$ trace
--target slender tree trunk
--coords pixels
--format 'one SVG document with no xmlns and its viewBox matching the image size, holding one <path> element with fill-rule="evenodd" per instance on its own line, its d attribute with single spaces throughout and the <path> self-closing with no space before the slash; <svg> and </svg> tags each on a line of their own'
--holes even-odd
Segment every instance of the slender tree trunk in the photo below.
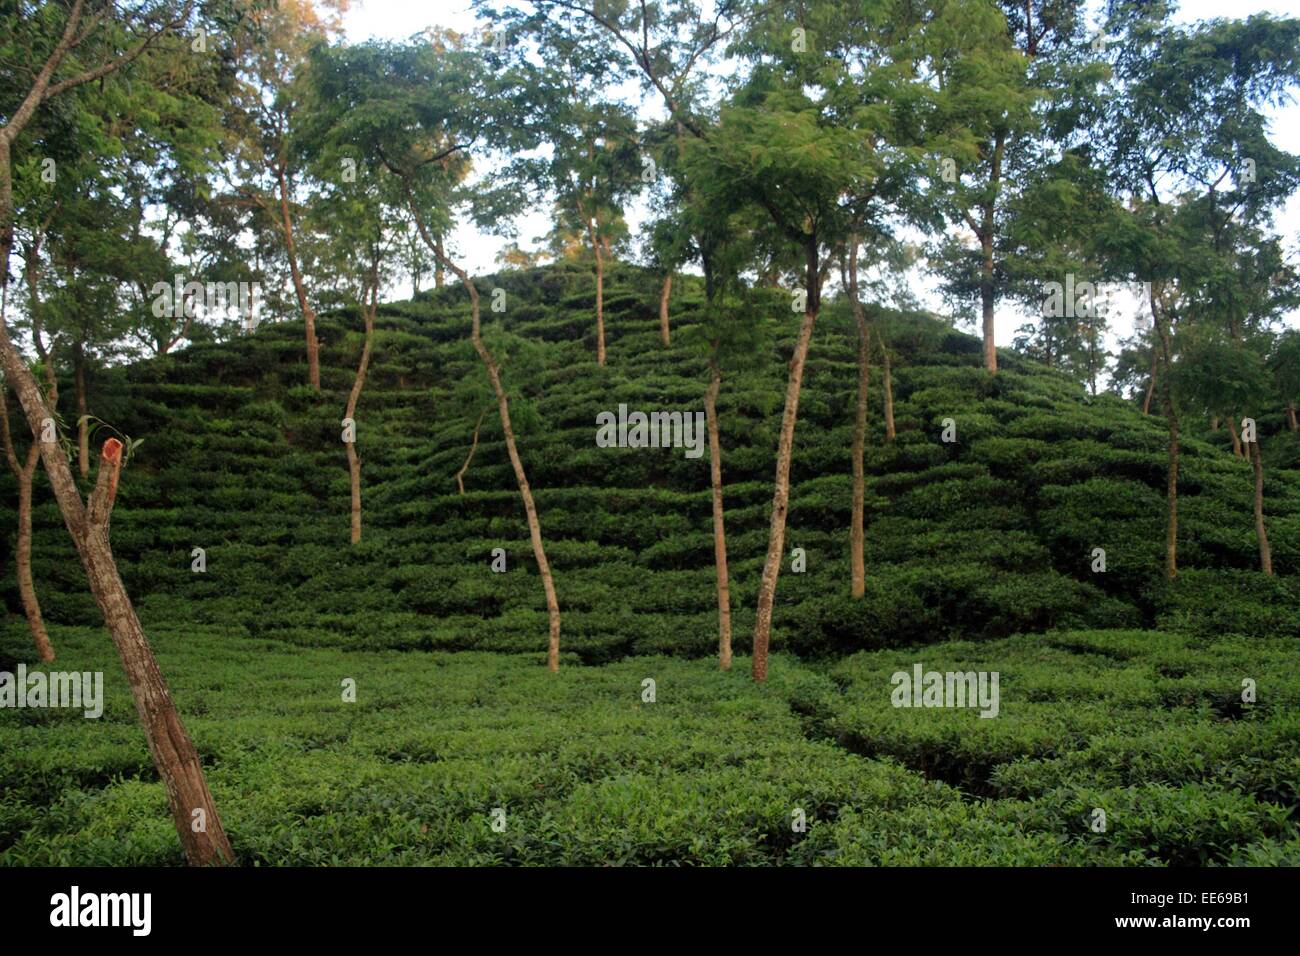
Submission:
<svg viewBox="0 0 1300 956">
<path fill-rule="evenodd" d="M 345 418 L 355 421 L 356 408 L 363 388 L 371 354 L 375 314 L 377 309 L 377 282 L 370 288 L 370 301 L 362 305 L 365 329 L 365 339 L 361 358 L 345 412 Z M 345 443 L 350 473 L 351 499 L 351 542 L 354 546 L 361 541 L 361 504 L 360 461 L 356 451 L 354 430 L 353 441 Z"/>
<path fill-rule="evenodd" d="M 850 535 L 851 581 L 851 596 L 860 599 L 865 593 L 864 530 L 864 489 L 865 477 L 864 456 L 868 406 L 870 332 L 858 294 L 857 268 L 858 250 L 858 237 L 853 235 L 850 240 L 850 249 L 848 273 L 849 289 L 853 312 L 858 331 L 856 410 L 851 452 L 851 462 L 853 478 Z"/>
<path fill-rule="evenodd" d="M 1142 407 L 1142 413 L 1149 416 L 1156 385 L 1157 376 L 1157 372 L 1160 350 L 1157 345 L 1153 344 L 1152 349 L 1152 358 L 1148 386 L 1145 395 Z"/>
<path fill-rule="evenodd" d="M 1239 457 L 1244 457 L 1243 448 L 1242 443 L 1236 425 L 1234 417 L 1230 415 L 1227 420 L 1228 424 L 1228 428 L 1232 442 L 1234 456 Z"/>
<path fill-rule="evenodd" d="M 480 427 L 488 409 L 486 407 L 480 414 L 473 429 L 472 442 L 467 456 L 462 466 L 455 476 L 458 487 L 459 494 L 463 496 L 465 492 L 463 482 L 463 478 L 467 471 L 471 463 L 476 450 L 479 438 Z"/>
<path fill-rule="evenodd" d="M 15 556 L 15 572 L 26 619 L 39 655 L 44 662 L 52 662 L 56 657 L 44 623 L 31 572 L 32 516 L 32 490 L 34 474 L 40 457 L 40 447 L 34 439 L 28 450 L 26 460 L 20 463 L 14 449 L 8 414 L 6 393 L 0 389 L 0 434 L 9 466 L 15 477 L 19 494 Z"/>
<path fill-rule="evenodd" d="M 605 336 L 603 314 L 603 289 L 604 263 L 601 249 L 601 245 L 596 233 L 594 219 L 589 219 L 588 223 L 590 240 L 595 258 L 596 280 L 596 312 L 597 334 L 597 361 L 599 366 L 604 366 L 606 361 Z"/>
<path fill-rule="evenodd" d="M 1270 546 L 1265 525 L 1263 508 L 1264 494 L 1264 477 L 1258 432 L 1255 441 L 1250 443 L 1250 455 L 1253 461 L 1255 478 L 1254 501 L 1254 509 L 1255 525 L 1259 549 L 1261 571 L 1269 576 L 1273 575 Z"/>
<path fill-rule="evenodd" d="M 49 663 L 55 660 L 55 653 L 44 624 L 41 610 L 34 586 L 31 563 L 32 543 L 32 500 L 33 478 L 40 452 L 38 444 L 34 441 L 28 452 L 27 460 L 17 477 L 19 489 L 18 524 L 15 558 L 16 577 L 25 614 L 35 645 L 42 660 Z"/>
<path fill-rule="evenodd" d="M 79 347 L 74 353 L 74 369 L 76 400 L 78 419 L 78 459 L 80 476 L 84 479 L 88 478 L 90 473 L 89 458 L 89 428 L 87 418 L 87 404 L 84 355 Z"/>
<path fill-rule="evenodd" d="M 710 449 L 710 466 L 717 597 L 719 614 L 719 663 L 722 670 L 730 669 L 732 663 L 731 618 L 728 565 L 726 548 L 720 442 L 716 403 L 720 388 L 720 373 L 715 353 L 710 356 L 710 383 L 705 396 L 705 407 Z"/>
<path fill-rule="evenodd" d="M 1002 166 L 1006 140 L 1006 130 L 998 129 L 995 135 L 990 172 L 990 184 L 993 194 L 983 206 L 981 227 L 978 231 L 982 255 L 982 270 L 980 284 L 982 319 L 983 357 L 984 365 L 989 374 L 997 373 L 994 308 L 995 292 L 994 257 L 993 247 L 995 224 L 995 206 L 997 193 L 1000 189 Z"/>
<path fill-rule="evenodd" d="M 819 308 L 820 278 L 816 240 L 811 239 L 807 252 L 807 303 L 791 362 L 777 456 L 774 496 L 770 526 L 769 545 L 759 589 L 753 643 L 752 673 L 755 681 L 764 682 L 767 677 L 767 662 L 774 597 L 783 558 L 785 529 L 788 507 L 792 450 L 803 372 Z"/>
<path fill-rule="evenodd" d="M 283 164 L 277 164 L 276 171 L 278 180 L 281 215 L 287 256 L 296 296 L 304 319 L 306 331 L 306 346 L 309 369 L 309 381 L 313 388 L 320 390 L 319 344 L 315 332 L 315 313 L 308 300 L 299 267 L 292 218 L 289 205 L 287 178 Z"/>
<path fill-rule="evenodd" d="M 504 439 L 524 504 L 534 556 L 542 582 L 547 603 L 549 624 L 548 667 L 552 672 L 558 671 L 561 627 L 560 611 L 549 563 L 546 557 L 537 510 L 516 443 L 510 417 L 508 396 L 500 380 L 499 368 L 494 357 L 482 339 L 480 297 L 475 284 L 465 270 L 437 250 L 421 217 L 408 181 L 403 179 L 409 206 L 417 229 L 426 243 L 448 270 L 455 274 L 470 295 L 472 320 L 471 331 L 472 344 L 484 365 L 498 405 Z"/>
<path fill-rule="evenodd" d="M 670 270 L 665 276 L 663 281 L 660 300 L 660 327 L 661 339 L 664 346 L 668 346 L 670 342 L 669 302 L 673 281 L 673 274 Z"/>
<path fill-rule="evenodd" d="M 1153 292 L 1152 305 L 1161 345 L 1162 369 L 1162 399 L 1165 409 L 1168 427 L 1167 466 L 1167 519 L 1165 572 L 1168 579 L 1173 580 L 1177 575 L 1177 492 L 1180 446 L 1179 421 L 1172 394 L 1171 369 L 1172 360 L 1170 334 L 1167 324 L 1160 317 L 1155 305 Z"/>
<path fill-rule="evenodd" d="M 442 262 L 445 257 L 445 250 L 443 238 L 440 234 L 436 239 L 435 260 L 434 266 L 435 270 L 435 288 L 439 289 L 443 288 L 445 280 L 444 273 L 444 268 Z"/>
<path fill-rule="evenodd" d="M 1300 430 L 1300 423 L 1297 422 L 1297 414 L 1295 402 L 1288 402 L 1286 407 L 1287 411 L 1287 416 L 1289 429 L 1293 432 Z"/>
</svg>

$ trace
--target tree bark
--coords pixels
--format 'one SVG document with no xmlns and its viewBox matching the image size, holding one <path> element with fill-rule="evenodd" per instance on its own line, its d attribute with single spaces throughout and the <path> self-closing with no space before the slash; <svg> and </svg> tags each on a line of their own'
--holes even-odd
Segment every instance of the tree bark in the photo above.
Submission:
<svg viewBox="0 0 1300 956">
<path fill-rule="evenodd" d="M 857 396 L 851 454 L 851 464 L 853 477 L 850 534 L 851 582 L 851 597 L 860 598 L 865 594 L 864 529 L 864 485 L 865 479 L 864 454 L 868 407 L 870 330 L 858 294 L 857 268 L 858 240 L 854 235 L 850 240 L 850 249 L 848 273 L 849 291 L 853 313 L 858 330 L 857 369 Z"/>
<path fill-rule="evenodd" d="M 992 274 L 993 266 L 991 240 L 985 240 L 983 273 L 980 285 L 982 319 L 983 363 L 986 370 L 991 374 L 997 374 L 997 360 L 995 342 L 994 292 Z"/>
<path fill-rule="evenodd" d="M 1244 456 L 1242 443 L 1237 429 L 1234 417 L 1230 414 L 1227 420 L 1229 433 L 1231 437 L 1234 456 L 1239 457 Z"/>
<path fill-rule="evenodd" d="M 882 357 L 884 402 L 884 417 L 886 436 L 886 440 L 890 442 L 894 441 L 896 436 L 894 413 L 894 400 L 892 388 L 892 363 L 889 350 L 883 340 L 877 327 L 877 338 Z"/>
<path fill-rule="evenodd" d="M 1172 360 L 1170 334 L 1166 320 L 1162 320 L 1156 305 L 1153 291 L 1151 304 L 1160 342 L 1162 365 L 1162 399 L 1165 409 L 1168 427 L 1167 462 L 1167 515 L 1165 571 L 1167 579 L 1172 580 L 1177 577 L 1177 489 L 1180 448 L 1179 421 L 1172 394 Z"/>
<path fill-rule="evenodd" d="M 356 409 L 365 379 L 371 354 L 375 314 L 377 309 L 377 282 L 370 286 L 369 302 L 363 302 L 362 307 L 365 330 L 365 339 L 361 358 L 345 412 L 345 419 L 355 420 Z M 353 441 L 345 443 L 350 473 L 351 499 L 351 542 L 354 546 L 361 541 L 361 506 L 360 461 L 355 448 L 356 433 L 354 428 Z"/>
<path fill-rule="evenodd" d="M 807 253 L 807 303 L 791 362 L 777 456 L 774 496 L 770 526 L 769 545 L 759 589 L 753 643 L 752 675 L 756 682 L 766 681 L 772 614 L 776 587 L 782 563 L 789 494 L 789 479 L 802 376 L 819 308 L 820 290 L 820 277 L 816 239 L 809 239 Z"/>
<path fill-rule="evenodd" d="M 305 323 L 306 345 L 310 383 L 318 392 L 321 387 L 319 357 L 319 345 L 315 332 L 315 313 L 308 300 L 298 263 L 292 218 L 289 205 L 287 176 L 282 162 L 276 164 L 281 215 L 287 256 L 295 292 Z"/>
<path fill-rule="evenodd" d="M 604 265 L 600 242 L 597 236 L 595 228 L 595 218 L 588 220 L 589 237 L 595 258 L 596 280 L 596 312 L 597 334 L 597 361 L 599 366 L 604 366 L 606 361 L 606 355 L 603 313 L 603 283 Z"/>
<path fill-rule="evenodd" d="M 719 614 L 719 664 L 721 669 L 728 670 L 732 665 L 731 614 L 729 592 L 729 579 L 725 532 L 720 440 L 716 404 L 720 388 L 720 373 L 715 352 L 710 357 L 710 383 L 705 395 L 705 407 L 710 449 L 710 466 L 717 597 Z"/>
<path fill-rule="evenodd" d="M 42 660 L 49 663 L 55 660 L 55 653 L 44 624 L 41 610 L 34 586 L 31 563 L 32 543 L 32 500 L 33 478 L 40 451 L 37 443 L 33 442 L 21 473 L 17 475 L 19 489 L 18 520 L 15 560 L 16 575 L 23 607 L 35 645 Z"/>
<path fill-rule="evenodd" d="M 7 396 L 0 390 L 0 424 L 6 458 L 15 477 L 19 493 L 15 555 L 15 572 L 25 616 L 40 658 L 47 663 L 54 661 L 56 656 L 43 621 L 42 613 L 35 590 L 31 567 L 32 525 L 32 492 L 34 475 L 40 456 L 40 447 L 34 439 L 29 447 L 25 461 L 20 463 L 13 445 L 8 415 Z"/>
<path fill-rule="evenodd" d="M 549 624 L 548 669 L 553 672 L 558 671 L 561 627 L 560 611 L 549 563 L 546 557 L 538 515 L 522 461 L 519 455 L 510 418 L 508 396 L 500 380 L 499 368 L 494 357 L 482 339 L 480 297 L 475 284 L 466 271 L 438 250 L 418 210 L 409 182 L 394 170 L 402 179 L 413 220 L 422 238 L 448 270 L 455 274 L 470 295 L 472 320 L 471 331 L 472 344 L 483 363 L 496 398 L 508 454 L 524 504 L 534 556 L 542 582 L 547 603 Z"/>
<path fill-rule="evenodd" d="M 979 234 L 982 256 L 982 271 L 980 285 L 982 320 L 983 358 L 984 366 L 990 375 L 997 373 L 997 361 L 995 341 L 995 322 L 994 311 L 995 287 L 993 243 L 994 238 L 996 193 L 1000 186 L 1002 160 L 1005 147 L 1006 131 L 999 129 L 995 135 L 994 151 L 991 160 L 990 183 L 994 196 L 987 201 L 983 208 L 983 217 Z"/>
<path fill-rule="evenodd" d="M 89 430 L 87 418 L 87 404 L 84 355 L 80 347 L 74 351 L 74 370 L 78 424 L 78 455 L 79 471 L 82 478 L 87 480 L 90 471 L 89 460 Z"/>
<path fill-rule="evenodd" d="M 660 327 L 661 339 L 664 346 L 668 346 L 670 342 L 669 302 L 673 281 L 673 275 L 670 270 L 665 275 L 662 286 L 660 301 Z"/>
<path fill-rule="evenodd" d="M 1160 350 L 1158 346 L 1153 343 L 1152 350 L 1152 356 L 1148 387 L 1146 391 L 1142 407 L 1142 413 L 1149 416 L 1156 385 L 1158 364 L 1160 354 Z"/>
<path fill-rule="evenodd" d="M 1300 430 L 1300 423 L 1297 422 L 1297 414 L 1295 402 L 1288 402 L 1286 407 L 1287 411 L 1287 416 L 1289 429 L 1293 432 Z"/>
<path fill-rule="evenodd" d="M 1265 525 L 1263 508 L 1264 494 L 1264 475 L 1258 433 L 1254 441 L 1249 443 L 1251 457 L 1253 461 L 1255 481 L 1254 494 L 1254 517 L 1259 551 L 1261 572 L 1273 576 L 1270 546 Z"/>
</svg>

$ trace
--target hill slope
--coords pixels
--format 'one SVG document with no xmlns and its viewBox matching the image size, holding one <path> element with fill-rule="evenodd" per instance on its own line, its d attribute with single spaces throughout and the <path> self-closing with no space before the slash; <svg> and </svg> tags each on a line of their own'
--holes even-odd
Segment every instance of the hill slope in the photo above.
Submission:
<svg viewBox="0 0 1300 956">
<path fill-rule="evenodd" d="M 978 342 L 921 316 L 880 315 L 897 347 L 898 441 L 884 442 L 876 381 L 868 446 L 868 597 L 849 600 L 847 546 L 854 341 L 848 316 L 829 308 L 814 340 L 797 436 L 789 543 L 807 549 L 807 572 L 782 574 L 770 683 L 749 680 L 746 634 L 766 540 L 773 452 L 791 326 L 777 300 L 769 312 L 776 350 L 727 375 L 720 402 L 738 655 L 729 674 L 710 661 L 716 634 L 707 462 L 679 450 L 597 448 L 594 417 L 624 402 L 639 409 L 699 409 L 705 368 L 689 342 L 699 293 L 685 281 L 670 350 L 657 343 L 654 277 L 619 269 L 610 296 L 610 367 L 592 361 L 589 277 L 579 270 L 551 269 L 485 280 L 507 290 L 508 312 L 488 334 L 501 356 L 563 610 L 566 665 L 555 675 L 542 668 L 547 626 L 517 490 L 490 410 L 461 497 L 454 480 L 488 396 L 457 290 L 385 308 L 357 421 L 363 468 L 363 543 L 349 546 L 348 476 L 338 431 L 361 340 L 357 316 L 324 319 L 325 395 L 306 389 L 299 326 L 288 325 L 100 375 L 90 395 L 94 412 L 144 443 L 124 474 L 111 534 L 120 565 L 196 747 L 241 864 L 657 864 L 1160 865 L 1300 863 L 1300 670 L 1296 666 L 1298 475 L 1271 466 L 1267 499 L 1278 579 L 1255 573 L 1248 466 L 1211 442 L 1188 441 L 1182 496 L 1184 570 L 1173 587 L 1162 583 L 1164 444 L 1162 425 L 1109 398 L 1092 402 L 1054 373 L 1007 356 L 993 381 L 978 368 Z M 44 482 L 39 485 L 35 575 L 62 668 L 105 674 L 102 719 L 54 707 L 0 710 L 0 864 L 180 865 L 184 861 L 126 684 Z M 969 707 L 897 708 L 892 676 L 919 667 L 1001 674 L 998 720 Z M 0 672 L 35 656 L 20 616 L 0 628 Z M 1268 434 L 1264 447 L 1274 460 L 1294 460 L 1294 443 Z M 489 570 L 494 547 L 508 549 L 507 573 Z M 1091 573 L 1093 547 L 1107 549 L 1107 572 Z M 207 572 L 191 572 L 192 548 L 206 548 Z M 958 441 L 941 441 L 942 419 L 953 418 Z M 356 680 L 356 701 L 341 699 L 340 681 Z M 645 678 L 656 680 L 657 701 L 642 699 Z"/>
<path fill-rule="evenodd" d="M 362 339 L 357 315 L 322 319 L 323 394 L 306 389 L 300 324 L 265 325 L 252 335 L 101 373 L 91 384 L 90 410 L 143 444 L 123 477 L 111 535 L 123 576 L 147 626 L 209 625 L 304 645 L 542 652 L 546 612 L 494 407 L 487 410 L 462 497 L 453 479 L 469 451 L 474 422 L 489 403 L 482 369 L 468 343 L 468 302 L 451 288 L 381 309 L 371 370 L 357 415 L 363 502 L 363 543 L 348 546 L 348 477 L 338 432 Z M 1278 579 L 1257 575 L 1249 465 L 1200 440 L 1187 441 L 1180 489 L 1181 577 L 1172 587 L 1161 580 L 1165 427 L 1109 396 L 1093 400 L 1052 371 L 1007 354 L 995 379 L 979 369 L 979 342 L 926 317 L 884 313 L 878 317 L 899 352 L 894 371 L 898 439 L 884 442 L 878 369 L 873 370 L 867 461 L 866 599 L 849 600 L 850 446 L 855 375 L 853 327 L 841 303 L 820 319 L 807 369 L 794 454 L 788 546 L 806 549 L 807 572 L 784 571 L 778 588 L 774 644 L 807 655 L 1068 627 L 1176 627 L 1255 634 L 1300 631 L 1300 473 L 1274 468 L 1269 472 L 1266 505 Z M 479 287 L 506 290 L 506 312 L 484 314 L 514 402 L 520 448 L 534 490 L 563 615 L 563 651 L 593 663 L 641 653 L 709 655 L 717 641 L 707 457 L 688 458 L 681 449 L 597 448 L 596 415 L 618 409 L 701 411 L 707 369 L 689 329 L 701 299 L 696 282 L 678 282 L 672 348 L 658 342 L 655 277 L 628 267 L 615 271 L 607 291 L 608 367 L 594 363 L 592 282 L 584 269 L 553 267 L 486 278 Z M 765 317 L 776 352 L 725 375 L 719 403 L 736 641 L 746 643 L 765 545 L 780 402 L 796 322 L 776 299 Z M 55 624 L 97 625 L 100 619 L 47 486 L 38 476 L 34 573 L 48 619 Z M 508 572 L 495 575 L 488 564 L 497 546 L 508 552 Z M 4 600 L 19 611 L 11 564 L 6 562 Z M 206 549 L 207 572 L 190 571 L 194 547 Z M 1096 547 L 1107 551 L 1106 574 L 1090 570 Z M 957 441 L 940 440 L 945 418 L 955 422 Z M 6 475 L 2 502 L 11 510 L 14 496 Z M 11 541 L 12 512 L 0 515 Z"/>
</svg>

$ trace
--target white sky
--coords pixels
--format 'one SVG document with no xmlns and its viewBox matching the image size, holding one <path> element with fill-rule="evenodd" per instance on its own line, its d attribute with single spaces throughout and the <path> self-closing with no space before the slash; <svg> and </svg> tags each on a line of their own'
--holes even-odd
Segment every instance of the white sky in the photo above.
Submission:
<svg viewBox="0 0 1300 956">
<path fill-rule="evenodd" d="M 355 42 L 371 38 L 401 40 L 432 25 L 467 33 L 472 32 L 478 24 L 467 0 L 435 0 L 427 5 L 405 0 L 354 0 L 343 22 L 348 39 Z M 1300 0 L 1235 0 L 1226 11 L 1223 0 L 1182 0 L 1177 18 L 1181 23 L 1224 16 L 1245 17 L 1258 12 L 1269 12 L 1279 16 L 1300 16 Z M 496 258 L 506 241 L 462 225 L 451 235 L 452 250 L 473 274 L 496 270 Z M 1292 103 L 1272 112 L 1273 127 L 1270 134 L 1276 146 L 1291 153 L 1300 153 L 1300 104 Z M 1133 298 L 1122 292 L 1116 296 L 1111 312 L 1112 340 L 1130 334 L 1139 309 Z M 533 240 L 549 230 L 548 210 L 542 209 L 531 212 L 517 220 L 517 241 L 523 249 L 537 248 Z M 1017 328 L 1032 317 L 1006 304 L 998 304 L 996 339 L 999 346 L 1009 346 Z M 1276 223 L 1288 248 L 1294 249 L 1300 234 L 1300 195 L 1293 195 Z M 918 269 L 912 279 L 913 289 L 924 305 L 940 312 L 946 311 L 935 292 L 935 280 Z M 643 205 L 628 210 L 627 218 L 634 235 L 646 215 Z M 410 281 L 403 281 L 390 290 L 394 296 L 403 297 L 411 293 Z M 646 115 L 657 115 L 662 111 L 658 102 L 646 102 Z M 1101 7 L 1095 1 L 1089 5 L 1096 11 Z M 1291 324 L 1297 324 L 1297 316 L 1291 316 Z"/>
</svg>

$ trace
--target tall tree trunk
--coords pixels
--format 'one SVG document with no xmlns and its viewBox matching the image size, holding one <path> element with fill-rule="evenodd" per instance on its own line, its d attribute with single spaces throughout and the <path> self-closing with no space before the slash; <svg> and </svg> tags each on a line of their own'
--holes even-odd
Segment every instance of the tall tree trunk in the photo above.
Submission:
<svg viewBox="0 0 1300 956">
<path fill-rule="evenodd" d="M 606 361 L 606 355 L 603 313 L 603 290 L 604 262 L 601 249 L 601 245 L 596 233 L 594 218 L 588 220 L 589 236 L 595 258 L 596 280 L 596 312 L 597 334 L 597 361 L 599 366 L 604 366 Z"/>
<path fill-rule="evenodd" d="M 434 265 L 435 271 L 435 289 L 439 289 L 443 288 L 445 282 L 444 273 L 443 258 L 445 258 L 445 250 L 443 238 L 440 235 L 436 237 L 435 261 Z"/>
<path fill-rule="evenodd" d="M 466 271 L 437 249 L 421 217 L 409 182 L 403 177 L 409 208 L 418 231 L 425 242 L 449 271 L 456 275 L 470 296 L 472 321 L 471 330 L 472 344 L 484 365 L 497 402 L 506 446 L 524 504 L 534 556 L 542 582 L 547 603 L 549 624 L 548 667 L 552 672 L 558 671 L 561 627 L 560 611 L 549 563 L 545 553 L 540 525 L 534 500 L 517 447 L 510 417 L 508 396 L 500 380 L 499 368 L 494 357 L 482 339 L 480 297 L 475 284 Z"/>
<path fill-rule="evenodd" d="M 1297 414 L 1295 402 L 1288 402 L 1286 406 L 1288 423 L 1289 429 L 1293 432 L 1300 430 L 1300 423 L 1297 422 Z"/>
<path fill-rule="evenodd" d="M 883 340 L 877 327 L 877 338 L 882 357 L 884 402 L 884 417 L 886 436 L 886 440 L 890 442 L 894 441 L 896 436 L 894 413 L 894 399 L 892 387 L 892 362 L 889 350 Z"/>
<path fill-rule="evenodd" d="M 277 163 L 276 168 L 279 190 L 280 206 L 286 251 L 295 292 L 304 319 L 306 331 L 306 345 L 310 383 L 318 392 L 321 388 L 319 357 L 319 345 L 315 332 L 315 313 L 308 300 L 299 267 L 293 224 L 289 203 L 287 177 L 283 163 Z"/>
<path fill-rule="evenodd" d="M 74 352 L 74 373 L 78 422 L 78 459 L 80 476 L 84 479 L 88 478 L 90 473 L 89 458 L 89 424 L 87 420 L 87 403 L 84 353 L 79 346 Z"/>
<path fill-rule="evenodd" d="M 865 478 L 864 455 L 868 405 L 870 332 L 859 297 L 857 276 L 858 238 L 854 235 L 850 240 L 848 275 L 849 293 L 858 333 L 857 368 L 857 395 L 851 453 L 851 464 L 853 477 L 850 534 L 851 582 L 851 596 L 860 599 L 865 593 L 864 530 L 864 486 Z"/>
<path fill-rule="evenodd" d="M 375 314 L 377 309 L 377 282 L 370 287 L 369 301 L 362 304 L 365 330 L 365 339 L 361 358 L 345 412 L 345 419 L 355 420 L 356 407 L 363 387 L 371 354 Z M 355 429 L 352 442 L 345 442 L 350 474 L 351 498 L 351 542 L 354 546 L 361 541 L 361 504 L 360 461 L 356 451 Z"/>
<path fill-rule="evenodd" d="M 673 274 L 670 270 L 665 275 L 662 286 L 660 301 L 660 327 L 661 339 L 664 346 L 668 346 L 670 342 L 669 302 L 673 281 Z"/>
<path fill-rule="evenodd" d="M 764 682 L 767 677 L 767 662 L 774 597 L 783 558 L 785 529 L 788 507 L 790 473 L 793 443 L 803 372 L 819 308 L 820 292 L 820 274 L 816 239 L 810 239 L 807 251 L 807 302 L 790 367 L 776 465 L 775 483 L 768 549 L 759 589 L 753 643 L 752 675 L 755 681 Z"/>
<path fill-rule="evenodd" d="M 1264 477 L 1258 432 L 1254 441 L 1249 443 L 1251 457 L 1253 461 L 1255 478 L 1254 499 L 1254 509 L 1255 525 L 1259 550 L 1261 571 L 1269 576 L 1273 575 L 1270 547 L 1266 529 L 1263 510 L 1264 490 Z"/>
<path fill-rule="evenodd" d="M 1165 409 L 1168 427 L 1167 464 L 1167 515 L 1165 571 L 1167 579 L 1172 580 L 1177 577 L 1177 488 L 1180 450 L 1179 421 L 1172 394 L 1172 359 L 1170 333 L 1166 320 L 1161 320 L 1152 292 L 1152 308 L 1160 341 L 1162 364 L 1162 399 Z"/>
<path fill-rule="evenodd" d="M 990 185 L 992 194 L 982 206 L 982 219 L 977 234 L 980 241 L 982 255 L 980 287 L 982 322 L 983 356 L 984 366 L 991 375 L 997 373 L 994 309 L 995 294 L 994 255 L 995 209 L 997 193 L 1000 189 L 1002 165 L 1007 135 L 1005 129 L 997 129 L 995 136 L 990 168 Z"/>
<path fill-rule="evenodd" d="M 486 407 L 480 414 L 473 429 L 471 446 L 464 462 L 455 477 L 460 495 L 465 495 L 463 478 L 467 471 L 475 454 L 479 438 L 480 427 L 488 409 Z"/>
<path fill-rule="evenodd" d="M 710 449 L 710 468 L 717 599 L 719 614 L 719 663 L 722 670 L 730 669 L 732 663 L 731 618 L 728 565 L 726 548 L 720 442 L 716 403 L 720 388 L 720 375 L 715 349 L 710 356 L 710 383 L 705 395 L 705 407 Z"/>
</svg>

